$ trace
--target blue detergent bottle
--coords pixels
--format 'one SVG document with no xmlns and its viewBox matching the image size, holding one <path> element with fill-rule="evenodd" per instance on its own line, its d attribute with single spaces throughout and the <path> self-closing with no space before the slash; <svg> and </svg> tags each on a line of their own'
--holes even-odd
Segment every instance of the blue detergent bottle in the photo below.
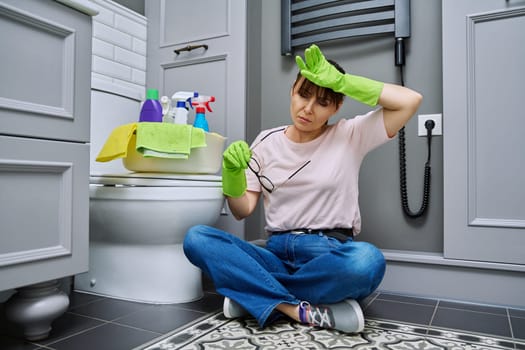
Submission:
<svg viewBox="0 0 525 350">
<path fill-rule="evenodd" d="M 163 115 L 163 111 L 162 106 L 158 99 L 159 97 L 159 93 L 157 89 L 147 89 L 146 99 L 141 107 L 139 122 L 162 122 Z"/>
</svg>

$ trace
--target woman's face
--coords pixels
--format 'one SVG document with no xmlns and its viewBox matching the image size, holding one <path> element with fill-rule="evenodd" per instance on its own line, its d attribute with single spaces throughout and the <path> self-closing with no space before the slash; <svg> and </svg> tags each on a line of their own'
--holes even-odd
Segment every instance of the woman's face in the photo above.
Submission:
<svg viewBox="0 0 525 350">
<path fill-rule="evenodd" d="M 301 77 L 293 87 L 291 93 L 291 100 L 290 109 L 292 121 L 295 127 L 302 132 L 310 132 L 319 130 L 324 127 L 329 118 L 337 112 L 340 106 L 333 101 L 327 98 L 326 94 L 320 94 L 316 86 L 312 84 L 307 84 L 307 88 L 302 87 L 305 78 Z"/>
</svg>

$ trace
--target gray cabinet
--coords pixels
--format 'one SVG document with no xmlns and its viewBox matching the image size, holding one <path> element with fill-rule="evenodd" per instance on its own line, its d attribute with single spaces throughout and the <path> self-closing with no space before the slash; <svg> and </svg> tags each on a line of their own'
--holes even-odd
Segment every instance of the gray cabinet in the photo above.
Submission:
<svg viewBox="0 0 525 350">
<path fill-rule="evenodd" d="M 0 195 L 0 291 L 16 288 L 23 294 L 24 303 L 15 295 L 7 303 L 8 316 L 16 322 L 27 323 L 32 318 L 47 318 L 32 311 L 28 301 L 36 295 L 50 295 L 48 313 L 54 318 L 66 309 L 68 302 L 66 296 L 61 296 L 53 280 L 87 271 L 88 265 L 89 159 L 91 45 L 91 16 L 96 13 L 85 0 L 76 1 L 0 0 L 0 45 L 2 53 L 0 59 Z M 48 323 L 26 331 L 26 337 L 33 339 L 45 337 L 50 329 Z"/>
<path fill-rule="evenodd" d="M 443 2 L 443 93 L 445 130 L 444 135 L 444 244 L 445 258 L 508 264 L 506 268 L 523 271 L 525 264 L 525 188 L 523 184 L 525 165 L 523 132 L 525 125 L 522 102 L 523 98 L 523 80 L 525 76 L 525 7 L 522 2 L 487 0 L 467 0 L 459 2 L 448 0 Z"/>
</svg>

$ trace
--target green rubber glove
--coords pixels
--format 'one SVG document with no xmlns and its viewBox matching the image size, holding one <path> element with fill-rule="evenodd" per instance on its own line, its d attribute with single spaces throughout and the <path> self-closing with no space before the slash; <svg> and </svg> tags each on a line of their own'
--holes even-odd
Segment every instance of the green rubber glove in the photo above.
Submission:
<svg viewBox="0 0 525 350">
<path fill-rule="evenodd" d="M 296 56 L 296 62 L 300 70 L 302 76 L 319 86 L 331 89 L 336 92 L 342 93 L 360 102 L 373 106 L 377 105 L 379 97 L 383 88 L 384 83 L 358 76 L 347 74 L 343 74 L 335 67 L 327 61 L 318 46 L 314 44 L 305 50 L 305 63 L 300 56 Z"/>
<path fill-rule="evenodd" d="M 233 197 L 239 197 L 243 195 L 247 188 L 247 184 L 245 172 L 251 157 L 251 151 L 248 144 L 244 141 L 235 141 L 227 147 L 223 154 L 222 173 L 222 184 L 223 192 L 226 196 Z"/>
</svg>

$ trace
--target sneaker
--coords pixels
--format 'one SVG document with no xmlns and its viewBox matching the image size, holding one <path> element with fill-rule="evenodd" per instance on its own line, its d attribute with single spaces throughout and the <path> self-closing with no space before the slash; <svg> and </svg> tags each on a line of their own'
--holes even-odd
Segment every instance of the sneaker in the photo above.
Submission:
<svg viewBox="0 0 525 350">
<path fill-rule="evenodd" d="M 224 298 L 223 309 L 223 314 L 224 314 L 226 318 L 238 318 L 243 316 L 247 316 L 249 315 L 247 311 L 243 308 L 238 303 L 227 297 Z"/>
<path fill-rule="evenodd" d="M 328 305 L 322 305 L 314 306 L 304 301 L 299 304 L 299 314 L 301 323 L 308 324 L 312 326 L 337 330 L 348 333 L 356 333 L 361 332 L 364 328 L 364 317 L 361 309 L 358 303 L 354 300 L 347 299 L 339 303 Z"/>
</svg>

